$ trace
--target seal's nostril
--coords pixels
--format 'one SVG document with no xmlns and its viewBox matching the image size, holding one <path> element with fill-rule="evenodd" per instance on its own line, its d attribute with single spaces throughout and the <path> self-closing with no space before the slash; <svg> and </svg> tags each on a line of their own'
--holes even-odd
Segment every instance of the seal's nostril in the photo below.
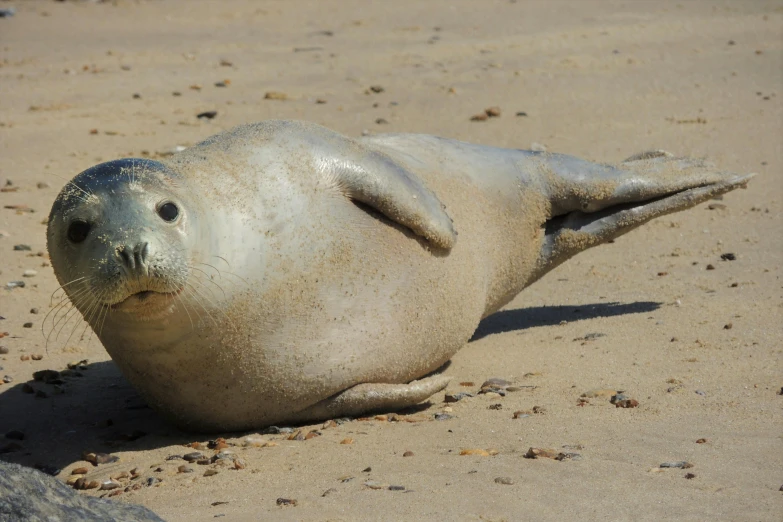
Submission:
<svg viewBox="0 0 783 522">
<path fill-rule="evenodd" d="M 121 246 L 116 249 L 117 255 L 124 266 L 128 268 L 133 269 L 135 265 L 135 261 L 134 257 L 130 255 L 126 246 Z"/>
<path fill-rule="evenodd" d="M 137 263 L 141 265 L 146 264 L 149 252 L 149 242 L 143 242 L 138 244 L 135 250 L 135 255 L 137 258 Z"/>
</svg>

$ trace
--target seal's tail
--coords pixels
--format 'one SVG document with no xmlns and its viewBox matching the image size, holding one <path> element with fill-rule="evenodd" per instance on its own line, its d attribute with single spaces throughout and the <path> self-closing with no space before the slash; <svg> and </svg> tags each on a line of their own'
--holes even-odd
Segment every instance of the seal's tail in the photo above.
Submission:
<svg viewBox="0 0 783 522">
<path fill-rule="evenodd" d="M 654 218 L 689 208 L 702 202 L 746 185 L 755 174 L 741 175 L 716 171 L 712 165 L 698 159 L 676 158 L 662 151 L 654 151 L 632 156 L 616 167 L 595 164 L 565 155 L 552 155 L 548 164 L 546 185 L 552 207 L 551 218 L 547 221 L 545 244 L 540 257 L 537 278 L 579 252 L 622 235 Z"/>
</svg>

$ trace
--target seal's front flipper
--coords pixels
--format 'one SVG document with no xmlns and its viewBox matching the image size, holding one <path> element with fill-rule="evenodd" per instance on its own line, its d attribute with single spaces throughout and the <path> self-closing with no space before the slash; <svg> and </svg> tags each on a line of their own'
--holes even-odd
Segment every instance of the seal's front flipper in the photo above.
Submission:
<svg viewBox="0 0 783 522">
<path fill-rule="evenodd" d="M 365 149 L 362 155 L 342 158 L 332 154 L 326 154 L 318 160 L 318 165 L 322 172 L 339 187 L 347 197 L 371 207 L 395 222 L 411 230 L 416 234 L 424 238 L 438 248 L 449 249 L 453 247 L 456 241 L 456 234 L 452 222 L 440 200 L 426 187 L 416 175 L 408 171 L 383 154 Z"/>
<path fill-rule="evenodd" d="M 591 163 L 568 156 L 554 155 L 545 163 L 543 181 L 552 205 L 551 218 L 547 221 L 543 248 L 539 258 L 536 279 L 577 253 L 591 247 L 615 238 L 657 217 L 689 208 L 709 199 L 746 185 L 754 175 L 742 175 L 716 172 L 707 164 L 699 160 L 673 157 L 662 151 L 653 151 L 631 157 L 616 168 Z"/>
<path fill-rule="evenodd" d="M 434 375 L 406 384 L 365 383 L 355 386 L 317 403 L 296 414 L 295 421 L 319 420 L 342 417 L 354 417 L 371 412 L 384 411 L 388 412 L 398 410 L 415 405 L 424 401 L 447 386 L 451 378 L 441 375 Z"/>
</svg>

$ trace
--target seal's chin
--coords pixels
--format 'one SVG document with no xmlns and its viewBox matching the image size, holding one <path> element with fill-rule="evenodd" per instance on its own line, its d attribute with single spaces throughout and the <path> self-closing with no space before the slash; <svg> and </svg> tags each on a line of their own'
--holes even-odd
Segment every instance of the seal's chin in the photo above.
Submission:
<svg viewBox="0 0 783 522">
<path fill-rule="evenodd" d="M 167 293 L 147 290 L 135 293 L 130 295 L 123 300 L 110 306 L 111 310 L 125 313 L 142 320 L 148 320 L 157 319 L 169 315 L 175 311 L 175 298 L 183 291 L 180 289 L 173 292 Z"/>
</svg>

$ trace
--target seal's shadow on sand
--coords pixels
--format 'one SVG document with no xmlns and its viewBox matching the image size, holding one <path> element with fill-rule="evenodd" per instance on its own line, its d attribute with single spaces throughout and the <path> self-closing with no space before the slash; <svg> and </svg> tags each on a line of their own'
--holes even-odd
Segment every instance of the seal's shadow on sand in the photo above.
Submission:
<svg viewBox="0 0 783 522">
<path fill-rule="evenodd" d="M 83 451 L 112 453 L 143 450 L 207 440 L 219 436 L 190 433 L 178 429 L 149 408 L 125 379 L 111 360 L 90 364 L 81 377 L 69 377 L 62 386 L 64 393 L 58 393 L 55 385 L 32 380 L 4 387 L 0 396 L 0 459 L 31 466 L 44 467 L 51 473 L 80 460 Z M 471 342 L 489 335 L 538 327 L 556 325 L 562 322 L 652 312 L 662 304 L 651 302 L 605 303 L 574 306 L 545 306 L 502 311 L 482 320 Z M 16 430 L 24 434 L 24 440 L 8 439 L 1 435 Z M 240 433 L 225 434 L 236 438 Z"/>
<path fill-rule="evenodd" d="M 606 317 L 630 314 L 648 313 L 657 310 L 662 303 L 641 301 L 632 303 L 621 303 L 615 302 L 591 304 L 572 306 L 545 306 L 498 311 L 481 321 L 470 342 L 478 340 L 489 335 L 521 330 L 537 327 L 557 325 L 564 321 L 571 322 Z"/>
</svg>

